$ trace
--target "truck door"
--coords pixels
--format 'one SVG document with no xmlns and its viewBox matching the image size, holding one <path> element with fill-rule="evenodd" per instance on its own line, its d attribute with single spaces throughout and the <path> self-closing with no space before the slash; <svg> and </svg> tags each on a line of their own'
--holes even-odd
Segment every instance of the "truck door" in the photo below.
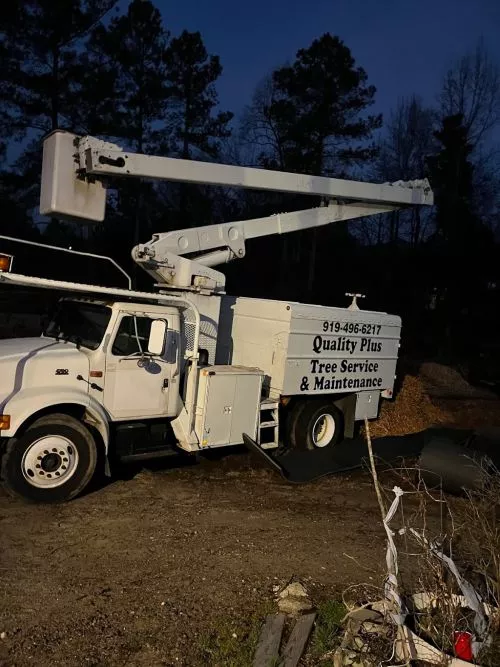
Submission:
<svg viewBox="0 0 500 667">
<path fill-rule="evenodd" d="M 139 314 L 120 313 L 114 331 L 113 337 L 108 346 L 106 356 L 106 379 L 104 393 L 104 404 L 113 419 L 120 420 L 158 417 L 175 415 L 176 397 L 171 394 L 178 391 L 176 382 L 178 349 L 178 317 L 174 312 L 162 314 L 144 312 Z M 167 321 L 167 331 L 164 351 L 161 357 L 152 357 L 147 355 L 148 342 L 151 325 L 154 319 L 163 319 Z"/>
</svg>

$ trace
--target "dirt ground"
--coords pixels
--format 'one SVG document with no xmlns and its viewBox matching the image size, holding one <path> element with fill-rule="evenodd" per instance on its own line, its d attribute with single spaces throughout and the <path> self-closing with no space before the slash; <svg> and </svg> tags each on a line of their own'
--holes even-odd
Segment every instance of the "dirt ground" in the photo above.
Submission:
<svg viewBox="0 0 500 667">
<path fill-rule="evenodd" d="M 200 665 L 200 636 L 224 620 L 233 618 L 235 624 L 273 598 L 272 587 L 296 576 L 307 582 L 317 600 L 335 596 L 348 582 L 375 581 L 383 571 L 383 539 L 377 506 L 368 476 L 362 473 L 323 480 L 309 486 L 291 487 L 270 471 L 249 467 L 249 455 L 237 454 L 220 463 L 207 462 L 184 469 L 163 469 L 139 472 L 131 479 L 118 481 L 64 506 L 28 506 L 2 495 L 0 501 L 2 546 L 0 631 L 7 633 L 0 646 L 4 666 L 39 665 Z M 352 558 L 366 564 L 362 568 Z"/>
<path fill-rule="evenodd" d="M 70 503 L 58 506 L 30 506 L 0 493 L 0 666 L 13 667 L 28 665 L 119 667 L 229 665 L 237 663 L 211 661 L 204 650 L 209 632 L 234 632 L 236 642 L 247 618 L 264 610 L 273 600 L 273 587 L 284 585 L 294 576 L 305 582 L 315 603 L 338 597 L 352 583 L 380 584 L 384 571 L 384 535 L 370 476 L 364 471 L 324 479 L 310 485 L 290 486 L 245 453 L 234 453 L 219 461 L 207 461 L 179 468 L 171 461 L 142 468 L 128 466 L 120 478 Z M 471 411 L 471 401 L 452 401 L 443 409 L 476 426 L 478 411 Z M 500 421 L 500 401 L 489 401 L 486 409 Z"/>
</svg>

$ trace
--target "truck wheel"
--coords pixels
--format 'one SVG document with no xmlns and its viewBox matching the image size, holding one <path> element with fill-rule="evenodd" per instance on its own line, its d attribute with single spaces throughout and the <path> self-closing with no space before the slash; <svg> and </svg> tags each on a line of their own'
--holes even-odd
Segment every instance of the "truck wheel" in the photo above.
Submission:
<svg viewBox="0 0 500 667">
<path fill-rule="evenodd" d="M 344 421 L 342 412 L 329 401 L 312 400 L 304 401 L 294 407 L 288 423 L 288 434 L 290 443 L 293 448 L 309 450 L 323 449 L 327 447 L 333 447 L 343 437 Z"/>
<path fill-rule="evenodd" d="M 9 440 L 2 462 L 2 475 L 5 488 L 11 494 L 32 502 L 60 502 L 72 499 L 84 489 L 91 479 L 96 468 L 97 456 L 96 444 L 92 435 L 85 426 L 73 417 L 63 414 L 51 414 L 38 419 L 22 436 Z"/>
</svg>

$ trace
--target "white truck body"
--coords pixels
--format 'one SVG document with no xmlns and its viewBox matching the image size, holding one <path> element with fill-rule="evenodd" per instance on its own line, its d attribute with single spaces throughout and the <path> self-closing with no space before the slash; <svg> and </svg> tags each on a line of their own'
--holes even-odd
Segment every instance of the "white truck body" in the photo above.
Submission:
<svg viewBox="0 0 500 667">
<path fill-rule="evenodd" d="M 382 313 L 259 299 L 200 296 L 200 308 L 205 298 L 209 314 L 219 310 L 214 301 L 222 301 L 220 323 L 201 313 L 200 349 L 207 349 L 207 366 L 198 368 L 193 413 L 196 442 L 179 438 L 179 445 L 188 451 L 237 444 L 245 432 L 252 438 L 258 437 L 258 412 L 262 400 L 304 396 L 351 397 L 354 405 L 353 420 L 377 418 L 380 396 L 391 397 L 394 383 L 401 325 L 400 318 Z M 193 336 L 190 309 L 178 309 L 157 304 L 142 304 L 71 298 L 63 298 L 62 306 L 81 308 L 87 318 L 90 308 L 105 312 L 102 330 L 95 341 L 76 344 L 73 340 L 59 341 L 49 337 L 0 341 L 0 414 L 11 414 L 10 427 L 2 432 L 3 437 L 13 437 L 30 415 L 53 405 L 75 403 L 89 410 L 100 431 L 107 433 L 110 425 L 102 423 L 104 414 L 111 423 L 163 418 L 174 420 L 181 413 L 186 365 L 184 357 L 192 353 Z M 127 345 L 137 348 L 133 337 L 124 342 L 120 329 L 123 319 L 132 317 L 138 322 L 160 319 L 167 323 L 166 344 L 158 362 L 145 360 L 137 351 L 129 355 Z M 208 435 L 220 432 L 215 424 L 218 419 L 223 432 L 227 430 L 230 416 L 231 426 L 227 437 Z M 118 339 L 124 347 L 116 350 Z M 353 423 L 345 425 L 352 431 Z"/>
<path fill-rule="evenodd" d="M 363 397 L 356 412 L 356 419 L 377 417 L 378 397 L 383 391 L 386 397 L 391 397 L 394 384 L 401 328 L 401 318 L 386 313 L 259 299 L 223 297 L 217 361 L 230 364 L 253 365 L 262 368 L 270 397 L 356 393 L 370 393 L 370 403 Z"/>
</svg>

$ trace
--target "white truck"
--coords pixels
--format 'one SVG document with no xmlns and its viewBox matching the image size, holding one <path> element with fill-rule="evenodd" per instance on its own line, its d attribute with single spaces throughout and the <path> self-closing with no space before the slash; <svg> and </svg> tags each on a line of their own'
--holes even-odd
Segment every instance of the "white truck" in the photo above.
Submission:
<svg viewBox="0 0 500 667">
<path fill-rule="evenodd" d="M 12 256 L 0 255 L 0 283 L 54 289 L 68 293 L 40 337 L 0 340 L 0 436 L 2 444 L 2 479 L 7 491 L 30 501 L 47 502 L 70 500 L 82 491 L 92 478 L 100 458 L 108 475 L 110 459 L 160 456 L 176 450 L 192 453 L 241 444 L 244 437 L 269 454 L 287 447 L 313 451 L 333 447 L 343 438 L 352 436 L 356 420 L 377 418 L 380 397 L 392 397 L 401 329 L 399 316 L 359 309 L 355 294 L 349 307 L 341 308 L 226 295 L 225 276 L 213 267 L 245 255 L 245 240 L 268 235 L 286 233 L 411 206 L 432 205 L 434 196 L 427 180 L 389 184 L 376 184 L 129 153 L 96 138 L 56 130 L 44 140 L 40 214 L 85 222 L 104 220 L 108 179 L 118 177 L 159 179 L 308 194 L 323 198 L 325 206 L 258 219 L 210 225 L 154 235 L 151 241 L 132 249 L 132 258 L 156 280 L 155 290 L 148 292 L 52 280 L 14 273 Z"/>
</svg>

